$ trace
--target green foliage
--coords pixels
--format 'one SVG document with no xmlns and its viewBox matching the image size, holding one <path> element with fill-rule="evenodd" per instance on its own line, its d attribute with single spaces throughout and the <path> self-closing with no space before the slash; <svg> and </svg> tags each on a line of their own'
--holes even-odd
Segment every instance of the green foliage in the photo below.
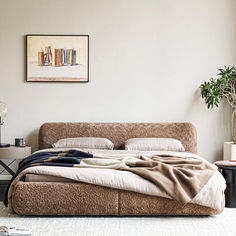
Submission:
<svg viewBox="0 0 236 236">
<path fill-rule="evenodd" d="M 225 65 L 224 69 L 219 69 L 218 78 L 214 79 L 213 78 L 208 81 L 209 82 L 204 82 L 200 87 L 201 91 L 201 95 L 207 105 L 208 109 L 214 107 L 214 106 L 218 107 L 220 102 L 223 97 L 226 97 L 230 105 L 233 106 L 236 104 L 236 69 L 233 65 L 233 67 L 230 66 L 226 67 Z"/>
</svg>

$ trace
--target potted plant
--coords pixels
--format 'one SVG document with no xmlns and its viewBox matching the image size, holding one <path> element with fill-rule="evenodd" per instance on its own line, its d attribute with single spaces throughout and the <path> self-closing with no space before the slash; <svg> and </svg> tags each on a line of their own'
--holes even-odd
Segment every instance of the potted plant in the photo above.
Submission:
<svg viewBox="0 0 236 236">
<path fill-rule="evenodd" d="M 233 143 L 236 144 L 236 128 L 235 130 L 236 124 L 236 67 L 232 66 L 228 66 L 227 68 L 226 65 L 223 69 L 219 69 L 218 77 L 214 79 L 213 78 L 208 81 L 203 83 L 200 87 L 201 91 L 201 95 L 207 105 L 208 108 L 218 107 L 221 100 L 226 98 L 229 104 L 232 108 L 231 131 L 232 136 L 233 140 Z"/>
</svg>

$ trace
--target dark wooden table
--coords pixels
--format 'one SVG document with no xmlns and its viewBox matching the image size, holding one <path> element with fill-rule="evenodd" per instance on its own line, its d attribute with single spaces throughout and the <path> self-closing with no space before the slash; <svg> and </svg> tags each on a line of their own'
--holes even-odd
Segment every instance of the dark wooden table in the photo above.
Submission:
<svg viewBox="0 0 236 236">
<path fill-rule="evenodd" d="M 222 170 L 222 174 L 226 181 L 226 185 L 227 185 L 225 192 L 225 198 L 226 202 L 225 206 L 229 208 L 236 208 L 236 165 L 233 165 L 233 163 L 236 163 L 236 162 L 232 162 L 232 165 L 228 164 L 226 164 L 228 165 L 222 164 L 226 162 L 217 161 L 219 162 L 215 162 L 215 166 L 216 165 Z"/>
<path fill-rule="evenodd" d="M 0 201 L 3 201 L 5 197 L 5 193 L 9 182 L 11 180 L 0 180 Z"/>
</svg>

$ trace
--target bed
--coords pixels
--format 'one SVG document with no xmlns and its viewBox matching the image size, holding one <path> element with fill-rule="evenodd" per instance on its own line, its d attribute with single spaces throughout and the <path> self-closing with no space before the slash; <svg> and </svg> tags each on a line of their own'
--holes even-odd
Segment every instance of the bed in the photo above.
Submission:
<svg viewBox="0 0 236 236">
<path fill-rule="evenodd" d="M 166 215 L 211 215 L 220 214 L 224 209 L 224 198 L 225 182 L 219 171 L 215 173 L 197 196 L 191 201 L 186 204 L 181 204 L 162 193 L 150 182 L 127 171 L 111 170 L 107 170 L 104 176 L 104 170 L 98 169 L 86 168 L 68 169 L 68 178 L 64 178 L 58 170 L 57 176 L 53 175 L 49 168 L 41 167 L 42 172 L 38 173 L 37 168 L 31 167 L 31 171 L 29 171 L 25 174 L 19 175 L 11 186 L 8 195 L 9 206 L 13 212 L 22 215 L 75 215 L 98 216 L 104 215 L 109 216 L 143 216 Z M 186 155 L 202 159 L 197 154 L 197 136 L 195 127 L 189 123 L 46 123 L 41 126 L 39 133 L 39 151 L 52 150 L 52 144 L 62 138 L 83 137 L 102 137 L 107 138 L 114 143 L 114 150 L 95 150 L 94 153 L 116 154 L 123 155 L 128 153 L 124 149 L 125 141 L 131 138 L 146 137 L 155 137 L 172 138 L 180 140 L 186 151 L 180 154 L 184 156 Z M 74 179 L 75 174 L 79 181 Z M 127 182 L 124 188 L 123 182 Z M 133 154 L 131 150 L 128 154 Z M 90 152 L 92 150 L 83 150 Z"/>
</svg>

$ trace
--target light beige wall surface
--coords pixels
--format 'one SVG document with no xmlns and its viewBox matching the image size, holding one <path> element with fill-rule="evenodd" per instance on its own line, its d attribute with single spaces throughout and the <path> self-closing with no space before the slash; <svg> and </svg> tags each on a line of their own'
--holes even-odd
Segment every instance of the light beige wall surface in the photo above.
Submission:
<svg viewBox="0 0 236 236">
<path fill-rule="evenodd" d="M 217 68 L 230 64 L 236 64 L 236 0 L 230 0 L 118 0 L 0 0 L 0 99 L 7 103 L 9 111 L 6 123 L 3 130 L 3 140 L 13 143 L 15 137 L 25 137 L 34 150 L 37 148 L 37 137 L 38 129 L 42 123 L 56 121 L 117 122 L 140 122 L 189 121 L 195 124 L 198 132 L 199 150 L 200 155 L 211 161 L 222 158 L 222 143 L 231 139 L 229 130 L 230 110 L 227 104 L 222 104 L 219 109 L 207 110 L 206 106 L 200 96 L 199 85 L 217 73 Z M 24 34 L 90 34 L 90 82 L 86 84 L 78 83 L 25 83 L 25 53 Z"/>
</svg>

